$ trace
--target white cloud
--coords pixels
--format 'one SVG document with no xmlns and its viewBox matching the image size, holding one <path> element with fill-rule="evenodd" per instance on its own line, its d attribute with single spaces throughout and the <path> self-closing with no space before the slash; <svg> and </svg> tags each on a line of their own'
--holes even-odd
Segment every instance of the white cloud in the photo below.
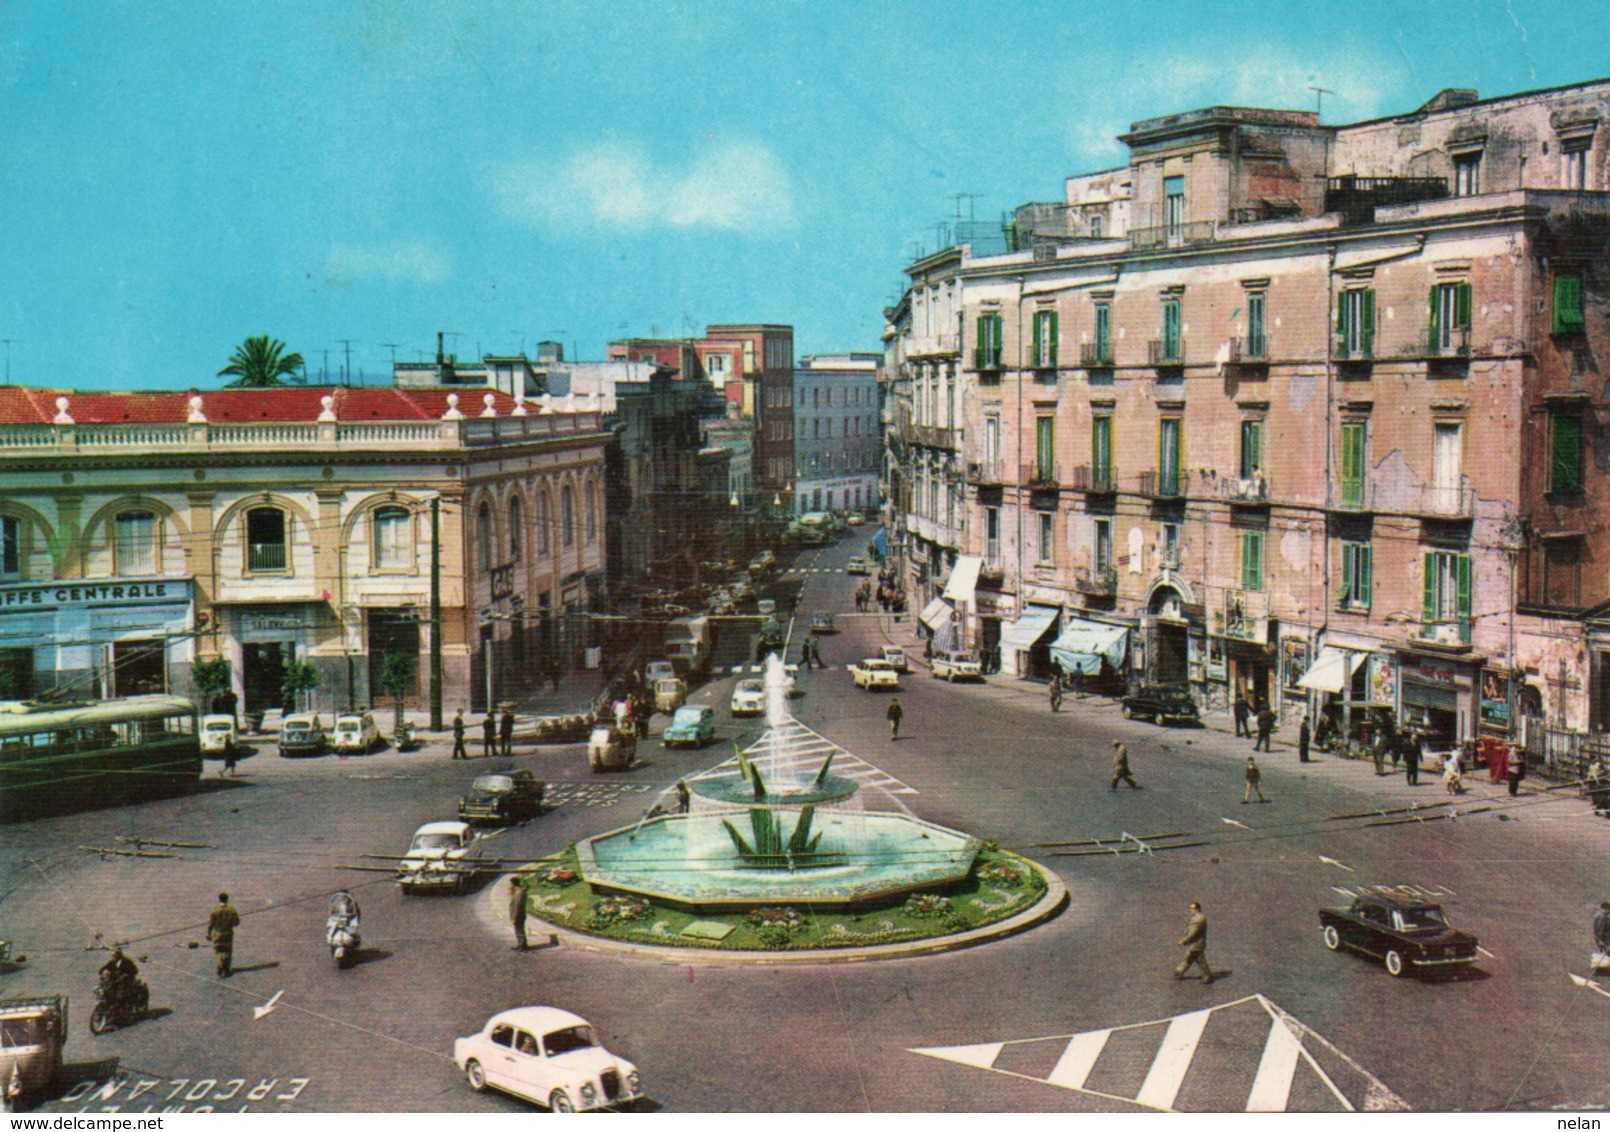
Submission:
<svg viewBox="0 0 1610 1132">
<path fill-rule="evenodd" d="M 492 186 L 506 213 L 521 222 L 544 225 L 645 230 L 653 228 L 712 228 L 733 231 L 753 231 L 788 226 L 795 216 L 790 178 L 780 159 L 765 144 L 737 141 L 708 146 L 680 168 L 654 164 L 643 151 L 617 142 L 607 142 L 573 153 L 560 162 L 526 161 L 505 170 Z"/>
<path fill-rule="evenodd" d="M 336 280 L 351 280 L 359 278 L 376 278 L 389 282 L 428 284 L 441 282 L 452 275 L 450 260 L 446 253 L 434 244 L 424 241 L 404 241 L 393 243 L 359 244 L 336 244 L 331 248 L 326 267 L 327 275 Z"/>
</svg>

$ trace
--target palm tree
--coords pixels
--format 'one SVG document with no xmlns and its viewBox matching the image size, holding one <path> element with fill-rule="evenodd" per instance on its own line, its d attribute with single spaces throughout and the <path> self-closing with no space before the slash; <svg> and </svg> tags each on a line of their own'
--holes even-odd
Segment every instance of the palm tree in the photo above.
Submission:
<svg viewBox="0 0 1610 1132">
<path fill-rule="evenodd" d="M 288 376 L 294 379 L 305 364 L 300 353 L 283 354 L 285 343 L 265 335 L 248 337 L 236 348 L 227 365 L 219 371 L 219 376 L 233 375 L 237 378 L 224 387 L 229 388 L 258 388 L 283 385 L 282 378 Z"/>
</svg>

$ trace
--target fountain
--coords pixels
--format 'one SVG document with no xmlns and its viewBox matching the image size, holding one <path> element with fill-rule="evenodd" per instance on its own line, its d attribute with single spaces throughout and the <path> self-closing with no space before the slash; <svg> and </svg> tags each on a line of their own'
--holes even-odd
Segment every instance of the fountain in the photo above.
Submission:
<svg viewBox="0 0 1610 1132">
<path fill-rule="evenodd" d="M 767 730 L 735 762 L 687 780 L 691 801 L 688 812 L 657 816 L 576 844 L 579 871 L 595 891 L 630 893 L 696 911 L 730 911 L 786 902 L 822 908 L 850 908 L 967 878 L 981 847 L 979 839 L 918 819 L 884 791 L 864 791 L 853 778 L 831 773 L 839 748 L 791 718 L 787 710 L 786 676 L 781 659 L 774 655 L 767 660 Z"/>
</svg>

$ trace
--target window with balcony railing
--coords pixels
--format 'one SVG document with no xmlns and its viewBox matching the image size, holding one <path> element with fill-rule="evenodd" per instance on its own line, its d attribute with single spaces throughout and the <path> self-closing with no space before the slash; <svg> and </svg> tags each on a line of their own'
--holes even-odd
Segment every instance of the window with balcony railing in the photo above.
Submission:
<svg viewBox="0 0 1610 1132">
<path fill-rule="evenodd" d="M 246 516 L 247 570 L 251 572 L 279 572 L 287 569 L 287 521 L 285 511 L 271 507 L 261 507 L 249 510 Z"/>
<path fill-rule="evenodd" d="M 1053 370 L 1058 366 L 1058 314 L 1054 309 L 1037 310 L 1033 315 L 1031 356 L 1034 369 Z"/>
<path fill-rule="evenodd" d="M 975 368 L 982 371 L 998 371 L 1002 365 L 1003 341 L 1003 319 L 999 313 L 986 313 L 979 316 L 976 321 Z"/>
<path fill-rule="evenodd" d="M 1450 643 L 1470 644 L 1472 637 L 1472 582 L 1471 559 L 1467 554 L 1434 550 L 1424 555 L 1423 637 Z"/>
<path fill-rule="evenodd" d="M 1336 356 L 1338 360 L 1349 361 L 1369 360 L 1373 357 L 1375 314 L 1375 292 L 1373 288 L 1361 287 L 1344 290 L 1339 300 Z"/>
<path fill-rule="evenodd" d="M 1156 485 L 1156 495 L 1164 497 L 1174 497 L 1182 494 L 1183 475 L 1182 422 L 1179 418 L 1163 418 L 1159 423 L 1159 455 Z"/>
<path fill-rule="evenodd" d="M 1343 507 L 1356 508 L 1364 507 L 1365 494 L 1367 425 L 1363 422 L 1344 422 L 1340 428 L 1341 450 L 1341 503 Z"/>
<path fill-rule="evenodd" d="M 1467 282 L 1439 283 L 1430 289 L 1430 310 L 1427 349 L 1431 357 L 1460 357 L 1468 354 L 1472 304 L 1472 286 Z"/>
</svg>

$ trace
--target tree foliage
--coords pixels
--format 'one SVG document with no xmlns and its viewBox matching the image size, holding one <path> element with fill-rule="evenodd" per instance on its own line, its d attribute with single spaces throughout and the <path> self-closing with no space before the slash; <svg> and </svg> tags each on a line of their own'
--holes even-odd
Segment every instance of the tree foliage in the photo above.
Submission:
<svg viewBox="0 0 1610 1132">
<path fill-rule="evenodd" d="M 306 363 L 299 353 L 285 353 L 285 342 L 263 335 L 247 337 L 241 345 L 237 346 L 227 365 L 219 371 L 219 376 L 233 376 L 237 379 L 226 384 L 225 388 L 262 388 L 283 385 L 285 377 L 299 381 L 299 374 Z"/>
</svg>

